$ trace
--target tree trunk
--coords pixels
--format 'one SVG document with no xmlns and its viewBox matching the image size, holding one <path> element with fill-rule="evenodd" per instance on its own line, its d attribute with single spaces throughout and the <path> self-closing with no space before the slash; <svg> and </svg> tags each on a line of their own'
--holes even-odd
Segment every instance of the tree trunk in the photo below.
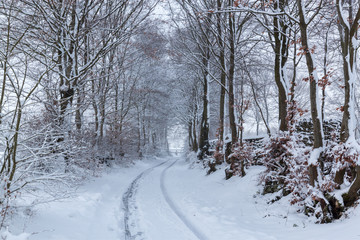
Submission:
<svg viewBox="0 0 360 240">
<path fill-rule="evenodd" d="M 80 132 L 82 127 L 81 109 L 83 103 L 82 101 L 81 92 L 78 88 L 77 90 L 77 98 L 75 118 L 76 130 L 77 128 L 78 132 Z"/>
<path fill-rule="evenodd" d="M 192 123 L 193 139 L 193 146 L 192 150 L 195 152 L 197 152 L 199 147 L 198 144 L 197 138 L 196 123 L 196 115 L 194 115 L 193 124 Z"/>
<path fill-rule="evenodd" d="M 234 28 L 235 30 L 234 21 L 234 14 L 228 14 L 229 30 L 229 39 L 230 55 L 229 62 L 228 83 L 228 88 L 229 94 L 228 92 L 229 97 L 228 101 L 229 107 L 228 105 L 229 111 L 229 121 L 231 132 L 231 141 L 234 145 L 237 141 L 237 129 L 235 115 L 235 107 L 234 86 L 235 64 L 235 41 Z M 232 0 L 229 0 L 230 5 L 232 2 Z"/>
<path fill-rule="evenodd" d="M 343 16 L 342 3 L 338 0 L 336 2 L 338 17 L 339 17 L 338 26 L 339 31 L 340 35 L 342 55 L 343 61 L 343 70 L 345 86 L 345 100 L 343 108 L 343 116 L 340 135 L 340 141 L 345 142 L 350 138 L 353 142 L 355 139 L 355 116 L 354 112 L 355 96 L 355 81 L 357 80 L 356 71 L 356 50 L 353 41 L 356 37 L 359 24 L 357 23 L 360 19 L 360 6 L 353 20 L 353 13 L 352 15 L 353 8 L 352 4 L 349 9 L 349 17 L 345 19 L 345 16 Z"/>
<path fill-rule="evenodd" d="M 189 148 L 192 149 L 193 149 L 194 141 L 193 142 L 192 129 L 192 121 L 189 121 L 188 124 L 188 140 Z"/>
<path fill-rule="evenodd" d="M 240 94 L 241 100 L 240 104 L 239 119 L 239 132 L 240 132 L 239 136 L 239 140 L 241 147 L 243 144 L 243 132 L 244 128 L 243 126 L 244 122 L 244 118 L 243 118 L 245 111 L 244 94 L 244 80 L 242 77 L 240 85 Z"/>
<path fill-rule="evenodd" d="M 342 5 L 343 3 L 337 0 L 336 3 L 338 18 L 338 26 L 340 37 L 343 62 L 343 69 L 345 88 L 345 100 L 343 108 L 343 115 L 340 136 L 340 141 L 344 143 L 350 142 L 351 146 L 358 145 L 355 138 L 355 81 L 357 80 L 356 71 L 356 49 L 353 42 L 355 40 L 356 42 L 357 32 L 359 27 L 360 13 L 360 6 L 354 18 L 353 13 L 353 6 L 350 2 L 349 13 L 348 17 L 343 15 Z M 360 167 L 358 164 L 355 168 L 356 172 L 356 177 L 351 186 L 347 194 L 343 194 L 343 198 L 345 206 L 349 206 L 353 204 L 358 197 L 358 192 L 360 189 Z M 340 186 L 344 181 L 345 169 L 340 169 L 335 176 L 335 182 Z"/>
<path fill-rule="evenodd" d="M 286 65 L 288 54 L 288 36 L 286 36 L 288 26 L 286 24 L 282 16 L 278 16 L 276 15 L 273 22 L 274 26 L 274 44 L 275 58 L 274 71 L 275 81 L 278 88 L 279 114 L 279 131 L 288 131 L 288 126 L 286 118 L 287 114 L 287 102 L 289 87 L 287 82 L 286 69 Z M 285 0 L 281 0 L 277 3 L 275 0 L 275 10 L 279 11 L 284 12 Z"/>
<path fill-rule="evenodd" d="M 298 7 L 299 11 L 299 21 L 301 36 L 301 40 L 303 51 L 305 51 L 306 62 L 309 76 L 310 86 L 310 95 L 311 113 L 313 125 L 313 131 L 314 141 L 313 148 L 315 153 L 319 153 L 319 157 L 321 153 L 315 150 L 323 147 L 323 134 L 321 114 L 318 112 L 322 109 L 318 109 L 318 106 L 320 106 L 318 95 L 318 76 L 314 66 L 314 62 L 313 58 L 311 54 L 311 50 L 308 45 L 307 26 L 308 26 L 305 17 L 305 13 L 303 11 L 305 8 L 304 4 L 302 0 L 297 0 Z M 315 187 L 315 182 L 317 178 L 317 167 L 316 163 L 310 163 L 309 167 L 309 171 L 310 185 Z"/>
<path fill-rule="evenodd" d="M 210 45 L 209 34 L 210 36 L 210 20 L 211 14 L 208 14 L 207 19 L 209 20 L 205 24 L 202 34 L 201 38 L 204 45 L 203 46 L 199 46 L 201 50 L 202 54 L 202 69 L 203 91 L 203 109 L 200 129 L 199 148 L 200 151 L 198 155 L 198 159 L 204 159 L 209 153 L 209 118 L 210 114 L 209 101 L 209 73 Z"/>
<path fill-rule="evenodd" d="M 70 104 L 72 104 L 74 95 L 74 90 L 76 79 L 73 79 L 76 69 L 76 63 L 74 57 L 76 54 L 75 44 L 75 40 L 73 36 L 75 28 L 76 22 L 76 2 L 74 1 L 71 7 L 71 21 L 69 25 L 69 30 L 68 32 L 63 29 L 60 29 L 58 39 L 57 48 L 59 56 L 58 57 L 58 68 L 60 73 L 60 124 L 63 124 L 67 109 Z"/>
<path fill-rule="evenodd" d="M 221 82 L 220 91 L 220 96 L 219 117 L 219 137 L 218 135 L 219 141 L 223 144 L 224 142 L 224 132 L 225 110 L 225 97 L 226 91 L 225 87 L 226 85 L 225 54 L 225 50 L 223 36 L 223 30 L 221 21 L 222 21 L 221 17 L 221 13 L 217 13 L 217 39 L 219 47 L 219 52 L 220 74 L 220 84 Z M 221 0 L 217 0 L 217 6 L 219 11 L 222 7 L 222 2 Z"/>
<path fill-rule="evenodd" d="M 140 157 L 144 156 L 142 155 L 141 146 L 141 127 L 140 112 L 139 108 L 137 108 L 138 113 L 137 114 L 137 118 L 138 126 L 137 131 L 138 129 L 137 134 L 138 139 L 137 146 L 137 151 L 139 155 L 139 157 Z"/>
<path fill-rule="evenodd" d="M 209 122 L 208 115 L 208 79 L 207 70 L 206 73 L 203 77 L 203 109 L 201 123 L 200 129 L 200 133 L 199 146 L 200 152 L 198 156 L 199 159 L 204 159 L 207 154 L 208 156 L 209 152 L 209 135 L 209 125 L 208 120 Z M 209 64 L 207 63 L 208 59 L 206 59 L 206 65 Z"/>
<path fill-rule="evenodd" d="M 358 193 L 360 189 L 360 166 L 356 166 L 355 168 L 356 172 L 356 177 L 349 190 L 348 193 L 344 194 L 343 195 L 344 205 L 347 206 L 351 206 L 356 201 L 358 197 Z"/>
</svg>

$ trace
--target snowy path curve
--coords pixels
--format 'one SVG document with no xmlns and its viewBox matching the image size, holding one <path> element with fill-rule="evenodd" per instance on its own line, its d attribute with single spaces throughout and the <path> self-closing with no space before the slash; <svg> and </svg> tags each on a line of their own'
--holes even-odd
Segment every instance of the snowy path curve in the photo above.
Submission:
<svg viewBox="0 0 360 240">
<path fill-rule="evenodd" d="M 171 198 L 165 186 L 165 179 L 167 170 L 171 168 L 178 161 L 176 160 L 162 171 L 160 179 L 160 185 L 162 193 L 166 201 L 170 207 L 179 218 L 193 233 L 200 240 L 206 240 L 207 238 L 197 229 L 191 223 L 181 211 L 180 209 Z"/>
<path fill-rule="evenodd" d="M 138 231 L 136 234 L 131 232 L 130 226 L 132 225 L 132 226 L 136 224 L 135 222 L 130 222 L 132 221 L 131 216 L 134 211 L 136 211 L 135 200 L 136 193 L 139 185 L 139 181 L 146 175 L 152 171 L 153 169 L 158 167 L 164 164 L 169 161 L 165 161 L 161 163 L 147 169 L 138 175 L 131 183 L 127 190 L 124 194 L 122 200 L 123 200 L 124 210 L 124 220 L 125 236 L 125 240 L 129 240 L 133 239 L 137 236 L 141 235 L 141 232 Z"/>
<path fill-rule="evenodd" d="M 225 180 L 222 171 L 218 171 L 206 177 L 203 168 L 199 167 L 189 168 L 189 163 L 182 157 L 169 159 L 150 159 L 145 162 L 140 160 L 133 168 L 118 167 L 100 178 L 96 178 L 78 189 L 77 196 L 59 201 L 37 206 L 36 214 L 29 216 L 27 212 L 20 211 L 11 222 L 8 229 L 15 238 L 8 239 L 48 240 L 97 240 L 101 239 L 112 240 L 197 240 L 201 239 L 216 240 L 300 240 L 307 239 L 311 240 L 330 239 L 360 239 L 357 229 L 360 221 L 359 207 L 351 213 L 351 218 L 338 221 L 332 224 L 317 225 L 307 222 L 309 218 L 299 215 L 296 208 L 288 207 L 288 199 L 283 199 L 270 205 L 266 203 L 274 197 L 256 194 L 263 188 L 258 183 L 258 177 L 265 168 L 258 166 L 249 168 L 245 177 Z M 22 232 L 28 232 L 29 238 L 22 238 Z"/>
</svg>

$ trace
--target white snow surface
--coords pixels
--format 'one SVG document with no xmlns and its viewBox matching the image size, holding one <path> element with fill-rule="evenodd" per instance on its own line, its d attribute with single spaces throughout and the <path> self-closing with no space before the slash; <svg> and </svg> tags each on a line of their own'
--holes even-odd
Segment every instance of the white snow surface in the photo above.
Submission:
<svg viewBox="0 0 360 240">
<path fill-rule="evenodd" d="M 297 207 L 289 205 L 286 198 L 269 205 L 265 203 L 275 196 L 268 195 L 264 196 L 260 194 L 262 188 L 258 184 L 259 174 L 265 169 L 261 167 L 251 167 L 244 178 L 233 177 L 229 180 L 224 180 L 224 169 L 220 170 L 206 177 L 204 169 L 197 166 L 190 168 L 188 163 L 181 157 L 164 159 L 141 160 L 133 166 L 125 168 L 118 167 L 101 177 L 97 178 L 81 187 L 78 191 L 76 197 L 43 205 L 38 206 L 31 218 L 22 216 L 14 217 L 8 230 L 2 232 L 0 236 L 7 236 L 7 240 L 124 240 L 128 239 L 163 240 L 267 240 L 312 239 L 316 240 L 347 239 L 360 239 L 360 233 L 357 228 L 360 222 L 360 213 L 358 208 L 353 210 L 348 219 L 343 219 L 331 224 L 313 224 L 306 216 L 296 212 Z"/>
</svg>

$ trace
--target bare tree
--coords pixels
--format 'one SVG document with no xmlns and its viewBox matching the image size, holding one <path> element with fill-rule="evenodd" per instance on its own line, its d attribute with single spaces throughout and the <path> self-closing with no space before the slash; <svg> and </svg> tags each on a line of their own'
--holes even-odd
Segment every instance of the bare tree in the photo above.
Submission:
<svg viewBox="0 0 360 240">
<path fill-rule="evenodd" d="M 360 12 L 360 6 L 357 6 L 355 11 L 355 3 L 352 1 L 349 2 L 347 17 L 343 9 L 344 2 L 336 1 L 336 6 L 338 18 L 338 26 L 340 37 L 342 58 L 343 62 L 343 73 L 345 85 L 345 101 L 343 107 L 343 115 L 340 134 L 340 139 L 343 143 L 348 142 L 346 143 L 355 144 L 358 148 L 358 144 L 355 138 L 356 121 L 355 114 L 355 82 L 357 81 L 356 64 L 356 54 L 358 46 L 356 41 L 358 28 L 359 28 Z M 357 197 L 357 193 L 360 188 L 360 165 L 355 166 L 356 172 L 356 177 L 347 194 L 345 205 L 351 205 Z M 340 185 L 343 183 L 346 169 L 342 168 L 336 173 L 335 182 Z M 355 150 L 359 151 L 359 148 Z"/>
<path fill-rule="evenodd" d="M 303 0 L 297 0 L 298 9 L 299 13 L 299 24 L 300 28 L 301 36 L 302 49 L 306 58 L 306 61 L 308 70 L 310 86 L 310 91 L 311 113 L 313 125 L 314 133 L 313 155 L 309 163 L 309 169 L 310 183 L 313 187 L 317 178 L 317 162 L 320 156 L 322 150 L 323 144 L 323 131 L 322 118 L 320 106 L 320 101 L 318 88 L 319 79 L 318 75 L 312 54 L 312 51 L 308 43 L 308 27 L 311 21 L 316 15 L 321 7 L 321 2 L 318 8 L 318 10 L 309 17 L 307 17 L 306 7 L 305 6 Z"/>
</svg>

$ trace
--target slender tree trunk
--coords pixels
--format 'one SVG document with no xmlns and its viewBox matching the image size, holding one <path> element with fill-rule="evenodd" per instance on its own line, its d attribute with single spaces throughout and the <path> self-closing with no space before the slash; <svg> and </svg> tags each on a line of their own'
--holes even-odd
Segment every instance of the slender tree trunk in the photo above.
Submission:
<svg viewBox="0 0 360 240">
<path fill-rule="evenodd" d="M 101 107 L 100 105 L 100 116 L 99 133 L 99 138 L 102 140 L 104 136 L 104 132 L 105 118 L 105 108 L 104 103 L 100 103 Z"/>
<path fill-rule="evenodd" d="M 6 34 L 6 48 L 5 55 L 2 57 L 4 58 L 2 63 L 3 71 L 2 82 L 1 86 L 0 105 L 0 124 L 2 123 L 3 113 L 3 108 L 5 96 L 6 86 L 7 81 L 8 67 L 10 44 L 10 37 L 11 31 L 10 18 L 8 18 L 8 22 Z"/>
<path fill-rule="evenodd" d="M 142 155 L 141 146 L 141 128 L 142 130 L 141 125 L 140 115 L 140 111 L 137 106 L 137 112 L 138 110 L 137 117 L 138 126 L 137 131 L 138 129 L 137 133 L 138 137 L 137 146 L 137 151 L 139 155 L 139 157 L 140 157 L 144 156 Z"/>
<path fill-rule="evenodd" d="M 342 7 L 342 3 L 338 0 L 336 2 L 339 19 L 338 25 L 340 36 L 343 61 L 343 68 L 345 87 L 345 100 L 343 108 L 343 116 L 340 135 L 340 141 L 345 142 L 348 140 L 355 141 L 355 116 L 354 112 L 355 106 L 355 82 L 357 79 L 355 65 L 356 67 L 356 50 L 353 41 L 356 37 L 359 25 L 358 22 L 360 19 L 360 6 L 353 20 L 353 13 L 352 15 L 353 7 L 351 3 L 349 10 L 349 17 L 345 18 L 343 15 Z"/>
<path fill-rule="evenodd" d="M 99 126 L 99 117 L 98 104 L 95 97 L 97 95 L 95 83 L 95 80 L 92 80 L 91 82 L 92 100 L 92 105 L 94 112 L 94 118 L 95 126 L 94 131 L 95 135 L 94 137 L 95 141 L 94 144 L 96 145 L 98 144 Z"/>
<path fill-rule="evenodd" d="M 244 80 L 242 77 L 240 85 L 240 94 L 241 100 L 240 104 L 239 119 L 239 138 L 240 144 L 242 147 L 243 143 L 243 142 L 244 120 L 243 116 L 245 112 L 244 92 Z"/>
<path fill-rule="evenodd" d="M 290 97 L 288 105 L 287 119 L 288 129 L 289 133 L 292 134 L 295 129 L 295 124 L 296 110 L 295 91 L 297 72 L 297 63 L 298 65 L 297 58 L 297 45 L 295 41 L 293 48 L 293 70 L 292 79 L 290 85 L 290 91 L 289 93 Z M 294 38 L 296 38 L 296 33 L 294 30 Z"/>
<path fill-rule="evenodd" d="M 192 120 L 188 121 L 188 141 L 190 149 L 193 150 L 194 143 L 192 129 Z"/>
<path fill-rule="evenodd" d="M 356 67 L 356 50 L 353 40 L 357 41 L 357 32 L 359 27 L 360 13 L 360 6 L 354 18 L 353 13 L 353 8 L 352 1 L 350 2 L 350 6 L 348 10 L 349 15 L 344 17 L 342 7 L 343 3 L 337 0 L 336 4 L 338 16 L 338 27 L 340 35 L 343 64 L 343 70 L 345 86 L 345 100 L 343 108 L 343 115 L 340 136 L 340 141 L 344 143 L 350 142 L 352 148 L 355 145 L 359 146 L 355 138 L 355 97 L 355 81 L 357 80 Z M 355 168 L 356 172 L 356 176 L 347 194 L 343 195 L 344 204 L 347 206 L 351 206 L 358 197 L 358 193 L 360 189 L 360 167 L 358 164 Z M 340 169 L 335 176 L 335 182 L 340 186 L 344 181 L 345 169 Z"/>
<path fill-rule="evenodd" d="M 12 165 L 10 171 L 9 177 L 9 181 L 7 183 L 7 189 L 10 189 L 10 186 L 12 182 L 14 179 L 18 161 L 17 160 L 17 150 L 19 142 L 18 141 L 21 124 L 22 114 L 22 107 L 20 103 L 21 100 L 18 97 L 18 100 L 16 112 L 17 112 L 16 117 L 15 133 L 13 137 L 11 153 L 11 161 Z"/>
<path fill-rule="evenodd" d="M 210 154 L 208 150 L 209 146 L 208 135 L 209 135 L 208 110 L 208 74 L 206 69 L 205 73 L 206 72 L 203 77 L 203 109 L 201 123 L 200 130 L 200 134 L 199 145 L 200 153 L 198 156 L 199 159 L 204 159 L 206 155 Z M 202 62 L 207 66 L 208 62 L 207 63 L 208 59 L 206 59 Z"/>
<path fill-rule="evenodd" d="M 83 103 L 82 95 L 81 97 L 81 92 L 78 88 L 77 90 L 77 98 L 75 118 L 76 129 L 80 132 L 82 127 L 81 108 Z"/>
<path fill-rule="evenodd" d="M 248 74 L 250 79 L 250 83 L 254 99 L 257 109 L 258 107 L 259 113 L 258 111 L 256 112 L 257 130 L 257 136 L 258 134 L 258 130 L 259 126 L 260 118 L 261 117 L 267 130 L 267 133 L 270 138 L 271 134 L 271 131 L 267 121 L 264 115 L 258 100 L 254 85 L 254 83 L 251 78 L 249 71 Z"/>
<path fill-rule="evenodd" d="M 205 22 L 205 26 L 203 30 L 201 38 L 204 45 L 200 46 L 202 53 L 202 65 L 203 99 L 203 109 L 201 123 L 200 127 L 200 131 L 199 148 L 200 152 L 198 155 L 198 159 L 204 159 L 209 153 L 209 124 L 210 119 L 209 118 L 210 114 L 209 101 L 209 74 L 210 68 L 209 70 L 210 50 L 210 39 L 209 41 L 210 32 L 209 27 L 211 14 L 208 14 L 207 19 L 209 20 Z"/>
<path fill-rule="evenodd" d="M 326 33 L 325 40 L 324 53 L 323 66 L 323 70 L 324 78 L 327 78 L 328 72 L 327 67 L 328 63 L 327 59 L 328 51 L 328 38 L 330 27 L 329 28 Z M 327 85 L 323 84 L 322 89 L 322 96 L 321 109 L 321 113 L 323 121 L 324 121 L 324 113 L 325 105 L 326 93 L 325 88 L 326 90 L 326 86 Z"/>
<path fill-rule="evenodd" d="M 228 14 L 229 32 L 229 45 L 230 55 L 229 62 L 228 83 L 228 91 L 229 91 L 228 95 L 229 121 L 231 132 L 231 140 L 232 144 L 236 143 L 238 138 L 237 135 L 237 129 L 235 115 L 235 104 L 234 87 L 235 65 L 235 36 L 234 29 L 235 31 L 234 20 L 234 15 L 232 14 Z M 233 1 L 229 0 L 229 4 L 231 5 Z"/>
<path fill-rule="evenodd" d="M 310 95 L 311 113 L 313 125 L 314 142 L 313 146 L 314 150 L 313 154 L 317 154 L 312 157 L 315 158 L 316 156 L 318 162 L 321 151 L 319 151 L 323 146 L 323 132 L 321 114 L 320 109 L 317 107 L 320 106 L 318 94 L 318 76 L 314 65 L 314 61 L 308 43 L 308 35 L 307 31 L 308 23 L 305 17 L 306 12 L 302 12 L 305 8 L 303 0 L 297 0 L 298 7 L 299 11 L 299 23 L 300 27 L 302 48 L 305 53 L 306 60 L 309 77 L 310 85 Z M 317 179 L 317 162 L 311 162 L 310 161 L 309 170 L 309 180 L 311 186 L 315 186 L 315 182 Z"/>
<path fill-rule="evenodd" d="M 341 44 L 346 46 L 342 46 L 343 52 L 343 67 L 344 81 L 345 89 L 344 87 L 345 92 L 345 96 L 343 108 L 343 114 L 341 127 L 340 134 L 340 140 L 341 142 L 345 142 L 348 140 L 349 136 L 349 130 L 350 110 L 349 112 L 350 104 L 350 93 L 351 95 L 350 88 L 354 86 L 350 86 L 350 77 L 349 68 L 350 68 L 348 60 L 346 59 L 348 56 L 348 42 L 346 43 L 344 42 Z M 349 41 L 348 38 L 347 41 Z"/>
<path fill-rule="evenodd" d="M 279 114 L 279 131 L 288 131 L 288 126 L 286 118 L 287 114 L 287 102 L 289 87 L 286 80 L 287 79 L 286 72 L 286 65 L 288 53 L 288 36 L 286 36 L 288 26 L 286 24 L 282 16 L 274 16 L 273 22 L 274 28 L 274 44 L 275 58 L 274 71 L 275 81 L 278 88 Z M 275 1 L 275 10 L 280 12 L 284 12 L 284 8 L 287 1 L 285 0 Z"/>
<path fill-rule="evenodd" d="M 222 22 L 221 13 L 217 13 L 217 40 L 219 47 L 219 52 L 220 74 L 220 80 L 221 84 L 220 89 L 220 96 L 219 117 L 219 141 L 224 144 L 224 132 L 225 110 L 225 100 L 226 88 L 225 90 L 226 82 L 226 78 L 225 53 L 225 49 L 223 37 L 223 33 Z M 217 0 L 217 6 L 219 10 L 222 8 L 222 2 L 221 0 Z"/>
<path fill-rule="evenodd" d="M 196 123 L 197 122 L 196 119 L 196 115 L 194 115 L 192 127 L 193 135 L 193 148 L 192 148 L 194 152 L 197 152 L 199 147 L 198 146 L 197 136 Z"/>
</svg>

